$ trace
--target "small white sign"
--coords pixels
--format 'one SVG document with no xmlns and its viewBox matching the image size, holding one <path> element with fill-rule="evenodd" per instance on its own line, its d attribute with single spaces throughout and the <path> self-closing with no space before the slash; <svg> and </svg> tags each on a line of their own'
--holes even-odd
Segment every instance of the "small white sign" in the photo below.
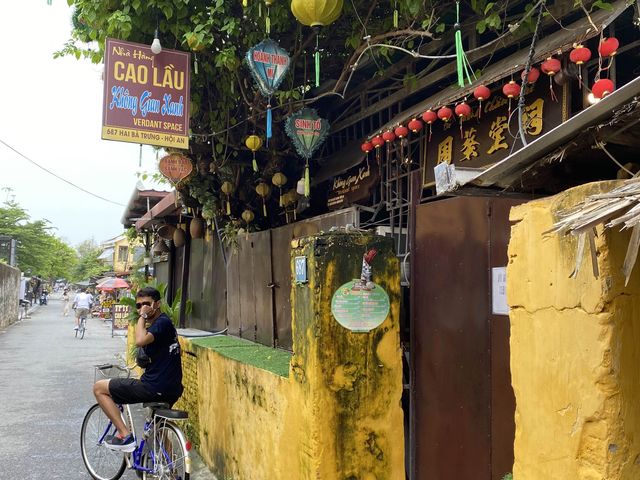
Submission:
<svg viewBox="0 0 640 480">
<path fill-rule="evenodd" d="M 509 315 L 509 309 L 506 296 L 506 267 L 496 267 L 492 269 L 492 313 L 496 315 Z"/>
</svg>

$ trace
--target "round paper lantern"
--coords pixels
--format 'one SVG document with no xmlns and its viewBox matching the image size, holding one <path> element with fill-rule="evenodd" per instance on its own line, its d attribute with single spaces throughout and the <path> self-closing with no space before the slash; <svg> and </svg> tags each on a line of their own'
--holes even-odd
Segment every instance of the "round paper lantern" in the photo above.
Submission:
<svg viewBox="0 0 640 480">
<path fill-rule="evenodd" d="M 599 46 L 599 52 L 601 56 L 605 57 L 614 56 L 617 52 L 618 47 L 619 49 L 619 41 L 614 37 L 610 37 L 608 38 L 604 38 L 601 42 Z"/>
<path fill-rule="evenodd" d="M 343 5 L 343 0 L 291 0 L 291 11 L 296 18 L 301 24 L 313 27 L 319 27 L 326 26 L 334 22 L 340 16 Z"/>
<path fill-rule="evenodd" d="M 231 215 L 230 198 L 231 193 L 233 192 L 234 188 L 232 183 L 228 181 L 224 181 L 221 186 L 221 190 L 227 197 L 226 207 L 226 211 L 227 215 Z"/>
<path fill-rule="evenodd" d="M 610 79 L 598 79 L 594 84 L 592 88 L 592 92 L 595 98 L 600 99 L 604 98 L 607 95 L 611 93 L 616 89 L 613 83 Z"/>
<path fill-rule="evenodd" d="M 471 115 L 472 111 L 471 107 L 466 103 L 462 102 L 455 106 L 455 115 L 461 118 L 469 117 Z"/>
<path fill-rule="evenodd" d="M 181 247 L 185 245 L 186 241 L 186 233 L 181 227 L 177 227 L 173 234 L 173 241 L 175 246 L 177 247 Z"/>
<path fill-rule="evenodd" d="M 504 85 L 502 90 L 504 95 L 508 98 L 510 99 L 515 97 L 519 95 L 521 90 L 521 88 L 519 84 L 518 84 L 513 80 L 510 81 Z"/>
<path fill-rule="evenodd" d="M 253 157 L 252 164 L 254 172 L 258 172 L 258 168 L 256 158 L 256 151 L 259 150 L 262 145 L 262 141 L 260 137 L 256 135 L 249 135 L 245 141 L 245 145 L 246 145 L 248 149 L 252 151 Z"/>
<path fill-rule="evenodd" d="M 273 175 L 272 179 L 272 183 L 279 188 L 280 195 L 279 200 L 279 205 L 280 207 L 284 206 L 282 191 L 282 187 L 287 183 L 287 178 L 282 172 L 278 172 Z M 366 150 L 367 154 L 374 146 L 369 142 L 367 142 L 370 146 L 369 150 Z M 363 151 L 365 151 L 364 149 L 363 147 Z"/>
<path fill-rule="evenodd" d="M 361 150 L 365 153 L 367 153 L 371 151 L 374 147 L 372 143 L 368 141 L 366 142 L 364 142 L 361 146 Z"/>
<path fill-rule="evenodd" d="M 578 65 L 585 63 L 591 59 L 591 51 L 587 48 L 582 45 L 577 45 L 570 53 L 569 57 L 570 61 Z"/>
<path fill-rule="evenodd" d="M 474 89 L 473 95 L 477 100 L 482 101 L 487 100 L 491 95 L 491 90 L 487 87 L 484 85 L 480 85 Z"/>
<path fill-rule="evenodd" d="M 548 57 L 541 65 L 542 72 L 550 76 L 553 76 L 561 70 L 561 61 L 552 57 Z"/>
<path fill-rule="evenodd" d="M 414 133 L 416 133 L 420 131 L 423 127 L 423 123 L 419 119 L 415 118 L 408 123 L 408 128 Z"/>
<path fill-rule="evenodd" d="M 429 109 L 422 114 L 422 118 L 424 122 L 430 125 L 438 119 L 437 115 L 433 110 Z"/>
<path fill-rule="evenodd" d="M 268 184 L 264 182 L 260 182 L 255 188 L 257 194 L 262 198 L 263 206 L 263 214 L 266 218 L 267 215 L 266 204 L 266 198 L 269 194 L 271 189 L 269 185 Z"/>
<path fill-rule="evenodd" d="M 534 84 L 538 79 L 540 75 L 540 71 L 539 69 L 535 67 L 531 67 L 528 74 L 527 75 L 526 83 L 529 84 Z M 521 75 L 522 80 L 524 81 L 524 70 Z"/>
<path fill-rule="evenodd" d="M 409 131 L 406 126 L 400 125 L 394 130 L 395 135 L 399 138 L 401 139 L 407 136 L 409 132 Z"/>
<path fill-rule="evenodd" d="M 445 122 L 450 121 L 453 116 L 453 111 L 448 107 L 444 106 L 439 109 L 437 113 L 438 118 Z"/>
<path fill-rule="evenodd" d="M 383 140 L 387 143 L 392 142 L 394 141 L 396 137 L 394 132 L 391 130 L 386 130 L 382 135 Z"/>
<path fill-rule="evenodd" d="M 382 136 L 380 135 L 376 135 L 371 141 L 371 142 L 376 149 L 378 149 L 383 146 L 385 142 Z"/>
<path fill-rule="evenodd" d="M 203 238 L 204 234 L 204 220 L 200 217 L 194 217 L 191 221 L 189 227 L 190 234 L 192 238 L 197 239 Z"/>
<path fill-rule="evenodd" d="M 255 217 L 254 212 L 248 209 L 247 209 L 242 212 L 242 218 L 247 224 L 247 225 L 254 220 Z"/>
</svg>

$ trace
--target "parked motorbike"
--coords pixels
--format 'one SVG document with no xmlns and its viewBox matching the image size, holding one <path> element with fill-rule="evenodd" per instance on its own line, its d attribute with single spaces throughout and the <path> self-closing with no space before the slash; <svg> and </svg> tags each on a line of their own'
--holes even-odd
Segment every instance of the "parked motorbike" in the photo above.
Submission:
<svg viewBox="0 0 640 480">
<path fill-rule="evenodd" d="M 42 305 L 47 305 L 48 299 L 48 292 L 45 292 L 43 291 L 40 296 L 39 300 L 39 304 Z"/>
</svg>

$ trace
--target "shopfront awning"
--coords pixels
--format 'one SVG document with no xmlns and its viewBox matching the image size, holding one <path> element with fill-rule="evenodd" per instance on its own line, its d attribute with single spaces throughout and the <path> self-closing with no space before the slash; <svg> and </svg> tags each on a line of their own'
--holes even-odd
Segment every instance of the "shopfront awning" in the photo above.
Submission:
<svg viewBox="0 0 640 480">
<path fill-rule="evenodd" d="M 108 248 L 103 251 L 98 257 L 99 260 L 112 261 L 113 261 L 114 255 L 114 249 L 112 248 Z"/>
</svg>

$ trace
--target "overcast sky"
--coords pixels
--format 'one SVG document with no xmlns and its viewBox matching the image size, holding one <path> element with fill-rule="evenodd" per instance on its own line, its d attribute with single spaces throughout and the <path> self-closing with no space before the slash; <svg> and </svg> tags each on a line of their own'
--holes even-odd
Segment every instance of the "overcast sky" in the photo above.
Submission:
<svg viewBox="0 0 640 480">
<path fill-rule="evenodd" d="M 101 74 L 102 66 L 73 58 L 53 59 L 53 52 L 60 49 L 70 37 L 71 26 L 70 17 L 71 11 L 66 0 L 53 0 L 50 7 L 45 0 L 0 0 L 0 140 L 59 176 L 95 194 L 123 205 L 128 203 L 137 182 L 136 171 L 156 171 L 156 154 L 150 146 L 143 146 L 142 167 L 139 167 L 140 147 L 136 144 L 100 140 L 103 89 Z M 73 246 L 91 237 L 98 243 L 124 232 L 120 221 L 125 207 L 101 200 L 79 190 L 44 172 L 0 143 L 0 188 L 11 188 L 16 201 L 27 210 L 33 219 L 48 219 L 56 229 L 55 233 Z M 0 190 L 0 203 L 8 199 L 5 191 Z"/>
</svg>

